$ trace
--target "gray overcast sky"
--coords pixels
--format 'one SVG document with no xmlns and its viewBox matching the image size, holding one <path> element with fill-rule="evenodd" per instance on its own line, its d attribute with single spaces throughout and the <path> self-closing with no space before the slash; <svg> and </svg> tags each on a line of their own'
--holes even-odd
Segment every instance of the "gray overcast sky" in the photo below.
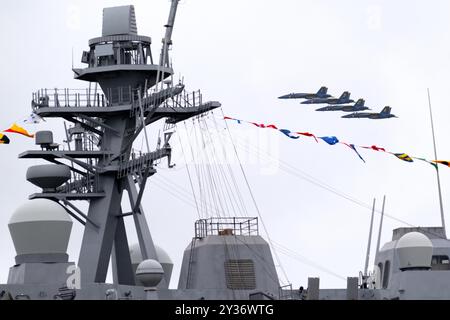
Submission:
<svg viewBox="0 0 450 320">
<path fill-rule="evenodd" d="M 450 70 L 450 2 L 443 0 L 428 1 L 282 0 L 277 1 L 237 0 L 185 0 L 180 6 L 174 34 L 173 64 L 177 75 L 182 74 L 190 90 L 201 88 L 207 98 L 222 102 L 224 113 L 230 116 L 265 123 L 274 123 L 289 129 L 314 132 L 319 135 L 335 135 L 344 141 L 367 145 L 377 144 L 395 152 L 405 152 L 415 156 L 433 158 L 426 89 L 431 87 L 440 159 L 450 160 L 450 151 L 446 138 L 450 136 L 448 91 Z M 153 53 L 158 54 L 169 7 L 169 1 L 20 1 L 4 2 L 0 14 L 0 26 L 2 34 L 0 67 L 2 71 L 0 90 L 2 113 L 0 124 L 3 129 L 30 112 L 31 92 L 43 87 L 76 88 L 85 87 L 84 83 L 75 82 L 71 71 L 72 47 L 76 66 L 89 39 L 101 35 L 101 8 L 116 5 L 135 4 L 139 33 L 153 37 Z M 370 215 L 370 211 L 281 170 L 270 170 L 257 163 L 247 163 L 245 167 L 272 239 L 314 262 L 343 276 L 355 276 L 363 269 Z M 387 213 L 416 226 L 434 226 L 440 224 L 434 169 L 425 163 L 406 164 L 390 156 L 369 151 L 360 151 L 368 163 L 363 163 L 349 150 L 342 146 L 330 147 L 305 139 L 293 141 L 271 131 L 257 133 L 259 141 L 269 141 L 273 155 L 344 193 L 369 204 L 374 197 L 388 196 Z M 150 185 L 145 196 L 144 203 L 155 241 L 167 250 L 176 264 L 172 286 L 176 286 L 182 253 L 192 237 L 196 211 L 154 185 Z M 25 171 L 32 161 L 17 160 L 17 155 L 24 150 L 34 148 L 34 141 L 23 137 L 10 135 L 12 145 L 0 147 L 3 189 L 0 198 L 4 208 L 0 218 L 0 282 L 5 282 L 15 254 L 7 227 L 10 214 L 36 189 L 25 181 Z M 389 104 L 400 118 L 386 121 L 344 120 L 337 114 L 315 113 L 313 107 L 300 105 L 294 101 L 278 101 L 277 96 L 295 91 L 317 91 L 321 85 L 327 85 L 334 96 L 350 89 L 353 98 L 365 98 L 368 105 L 377 111 Z M 305 285 L 308 276 L 321 276 L 323 287 L 344 287 L 345 282 L 321 270 L 279 254 L 282 262 L 294 286 Z M 189 183 L 184 170 L 169 171 L 162 168 L 157 179 L 169 179 L 189 190 Z M 75 223 L 68 254 L 76 262 L 83 229 Z M 442 168 L 444 204 L 450 211 L 450 169 Z M 52 128 L 59 142 L 63 139 L 62 122 L 50 121 L 30 131 Z M 255 135 L 255 129 L 229 124 L 233 134 L 244 140 Z M 382 242 L 390 240 L 392 229 L 404 225 L 386 218 Z"/>
</svg>

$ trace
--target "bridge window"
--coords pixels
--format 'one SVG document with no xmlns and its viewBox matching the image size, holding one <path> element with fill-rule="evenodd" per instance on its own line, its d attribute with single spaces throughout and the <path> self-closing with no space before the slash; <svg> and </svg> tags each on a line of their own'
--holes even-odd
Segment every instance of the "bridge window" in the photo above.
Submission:
<svg viewBox="0 0 450 320">
<path fill-rule="evenodd" d="M 144 64 L 153 64 L 153 61 L 149 42 L 141 41 L 124 41 L 122 42 L 102 42 L 91 46 L 90 52 L 83 52 L 82 61 L 84 63 L 89 63 L 89 67 L 96 67 L 129 64 L 135 65 Z"/>
</svg>

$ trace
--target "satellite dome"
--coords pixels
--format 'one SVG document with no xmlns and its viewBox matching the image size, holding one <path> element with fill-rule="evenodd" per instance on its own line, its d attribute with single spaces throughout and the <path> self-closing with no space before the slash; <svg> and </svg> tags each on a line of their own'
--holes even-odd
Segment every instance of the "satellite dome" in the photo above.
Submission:
<svg viewBox="0 0 450 320">
<path fill-rule="evenodd" d="M 164 276 L 166 280 L 169 284 L 172 277 L 173 263 L 166 251 L 160 247 L 155 245 L 156 255 L 158 261 L 164 269 Z M 133 270 L 136 270 L 138 265 L 142 262 L 142 255 L 141 250 L 138 243 L 137 243 L 130 246 L 130 251 L 131 263 L 133 267 Z"/>
<path fill-rule="evenodd" d="M 132 264 L 136 264 L 137 265 L 141 262 L 143 261 L 142 255 L 141 253 L 139 244 L 134 244 L 130 246 L 130 253 Z M 155 248 L 158 260 L 162 265 L 167 264 L 173 264 L 173 263 L 167 252 L 159 246 L 155 245 Z"/>
<path fill-rule="evenodd" d="M 17 209 L 13 214 L 8 224 L 10 232 L 17 254 L 16 263 L 33 262 L 65 262 L 68 258 L 66 253 L 72 226 L 72 220 L 63 207 L 53 201 L 44 199 L 38 199 L 29 201 Z"/>
<path fill-rule="evenodd" d="M 133 266 L 135 265 L 137 267 L 142 261 L 142 255 L 140 249 L 139 244 L 132 244 L 134 245 L 130 245 L 129 249 L 131 261 Z"/>
<path fill-rule="evenodd" d="M 170 282 L 174 264 L 169 256 L 166 251 L 159 246 L 155 245 L 156 254 L 159 262 L 162 266 L 164 270 L 166 280 L 168 283 Z M 137 267 L 143 260 L 139 244 L 131 245 L 129 250 L 133 268 L 136 271 Z"/>
<path fill-rule="evenodd" d="M 169 264 L 173 265 L 173 263 L 167 252 L 162 248 L 156 245 L 155 244 L 155 249 L 157 254 L 158 260 L 163 266 L 165 264 Z"/>
<path fill-rule="evenodd" d="M 138 265 L 136 272 L 136 278 L 147 288 L 153 288 L 157 287 L 164 277 L 164 271 L 161 265 L 158 261 L 154 260 L 145 260 Z"/>
<path fill-rule="evenodd" d="M 396 245 L 396 249 L 398 254 L 400 266 L 400 270 L 428 269 L 431 267 L 431 263 L 433 252 L 433 245 L 429 238 L 422 233 L 416 232 L 410 232 L 401 237 L 398 241 Z"/>
</svg>

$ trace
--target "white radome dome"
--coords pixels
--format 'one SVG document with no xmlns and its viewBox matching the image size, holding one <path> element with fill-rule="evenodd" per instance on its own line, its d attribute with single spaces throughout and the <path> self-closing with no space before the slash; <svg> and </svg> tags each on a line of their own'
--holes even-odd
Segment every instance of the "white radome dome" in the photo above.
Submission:
<svg viewBox="0 0 450 320">
<path fill-rule="evenodd" d="M 136 278 L 147 288 L 153 288 L 157 287 L 164 277 L 164 271 L 161 265 L 158 261 L 149 259 L 151 260 L 146 260 L 140 263 L 137 268 L 136 273 Z"/>
<path fill-rule="evenodd" d="M 169 284 L 171 279 L 173 268 L 173 263 L 167 252 L 159 246 L 155 245 L 156 254 L 159 262 L 162 266 L 164 270 L 166 280 Z M 134 270 L 136 270 L 138 266 L 143 260 L 139 244 L 130 245 L 129 251 L 132 263 Z"/>
<path fill-rule="evenodd" d="M 135 243 L 137 244 L 130 245 L 130 254 L 131 260 L 133 265 L 136 265 L 142 262 L 143 260 L 139 244 Z M 167 252 L 159 246 L 155 245 L 156 254 L 159 262 L 163 265 L 166 264 L 172 264 L 173 266 L 173 263 Z"/>
<path fill-rule="evenodd" d="M 162 248 L 156 245 L 155 244 L 155 248 L 158 259 L 159 262 L 163 265 L 167 264 L 168 265 L 173 265 L 173 263 L 167 252 Z"/>
<path fill-rule="evenodd" d="M 140 249 L 139 244 L 133 244 L 129 246 L 130 257 L 131 259 L 132 265 L 137 265 L 142 262 L 142 255 Z"/>
<path fill-rule="evenodd" d="M 413 269 L 422 268 L 430 268 L 433 252 L 433 245 L 431 241 L 427 236 L 422 233 L 416 232 L 411 232 L 406 234 L 397 241 L 396 248 L 399 259 L 400 265 L 401 270 Z"/>
<path fill-rule="evenodd" d="M 18 255 L 33 254 L 66 253 L 72 227 L 72 220 L 65 210 L 58 204 L 53 201 L 44 199 L 36 199 L 27 202 L 16 210 L 11 217 L 8 225 L 10 232 L 17 254 Z"/>
</svg>

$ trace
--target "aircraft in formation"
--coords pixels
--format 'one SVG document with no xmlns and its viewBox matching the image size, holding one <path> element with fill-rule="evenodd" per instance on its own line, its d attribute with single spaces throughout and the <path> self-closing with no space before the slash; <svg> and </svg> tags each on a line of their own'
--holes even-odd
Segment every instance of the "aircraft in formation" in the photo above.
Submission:
<svg viewBox="0 0 450 320">
<path fill-rule="evenodd" d="M 328 94 L 328 89 L 327 87 L 323 87 L 316 93 L 293 93 L 279 97 L 279 99 L 315 99 L 320 98 L 322 99 L 331 98 L 332 96 Z"/>
<path fill-rule="evenodd" d="M 279 99 L 306 99 L 301 104 L 309 105 L 310 104 L 328 104 L 328 106 L 317 109 L 315 111 L 324 112 L 334 111 L 351 112 L 353 113 L 342 117 L 348 119 L 355 118 L 359 119 L 364 118 L 375 120 L 376 119 L 382 119 L 397 118 L 395 115 L 391 114 L 392 107 L 386 107 L 379 113 L 362 112 L 360 111 L 372 110 L 365 105 L 365 99 L 359 99 L 356 103 L 350 98 L 352 93 L 345 91 L 340 98 L 336 98 L 328 94 L 328 87 L 323 87 L 316 93 L 293 93 L 279 97 Z"/>
<path fill-rule="evenodd" d="M 387 106 L 379 113 L 357 112 L 347 115 L 341 117 L 344 118 L 348 119 L 357 118 L 364 118 L 376 120 L 379 119 L 398 118 L 393 114 L 391 112 L 392 108 L 388 106 Z"/>
<path fill-rule="evenodd" d="M 326 104 L 337 105 L 346 104 L 354 102 L 354 100 L 350 99 L 350 95 L 352 95 L 347 91 L 342 94 L 340 98 L 332 98 L 334 97 L 328 98 L 316 98 L 307 100 L 301 103 L 304 104 Z"/>
<path fill-rule="evenodd" d="M 329 105 L 329 106 L 317 109 L 316 111 L 322 112 L 331 111 L 355 112 L 369 110 L 371 109 L 365 106 L 365 101 L 364 99 L 360 99 L 353 105 Z"/>
</svg>

